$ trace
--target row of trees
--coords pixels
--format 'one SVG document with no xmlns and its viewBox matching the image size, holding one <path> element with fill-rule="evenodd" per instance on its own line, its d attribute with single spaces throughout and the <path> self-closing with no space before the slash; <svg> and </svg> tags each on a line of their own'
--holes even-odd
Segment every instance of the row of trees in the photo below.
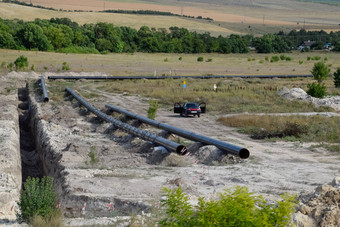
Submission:
<svg viewBox="0 0 340 227">
<path fill-rule="evenodd" d="M 259 53 L 277 53 L 286 52 L 296 48 L 300 41 L 306 39 L 301 37 L 315 38 L 322 34 L 322 42 L 329 42 L 337 44 L 335 50 L 340 51 L 340 32 L 330 33 L 319 32 L 293 31 L 288 34 L 281 33 L 275 34 L 268 34 L 261 37 L 255 37 L 251 35 L 240 36 L 236 35 L 214 37 L 207 33 L 200 34 L 195 32 L 191 32 L 185 28 L 171 27 L 168 29 L 156 29 L 143 26 L 138 30 L 129 27 L 117 26 L 107 23 L 86 24 L 81 25 L 66 18 L 53 18 L 49 20 L 36 19 L 34 22 L 25 22 L 21 20 L 6 20 L 0 19 L 0 48 L 29 50 L 52 51 L 81 53 L 134 52 L 154 52 L 177 53 L 208 53 L 212 52 L 223 53 L 245 53 L 249 52 L 249 46 L 254 46 Z"/>
</svg>

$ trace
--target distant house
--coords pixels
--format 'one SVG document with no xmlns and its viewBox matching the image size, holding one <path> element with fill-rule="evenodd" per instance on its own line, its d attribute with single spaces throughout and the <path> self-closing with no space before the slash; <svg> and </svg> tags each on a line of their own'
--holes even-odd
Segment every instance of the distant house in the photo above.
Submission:
<svg viewBox="0 0 340 227">
<path fill-rule="evenodd" d="M 300 51 L 306 48 L 310 50 L 312 45 L 316 42 L 315 41 L 311 41 L 310 40 L 306 41 L 303 41 L 302 44 L 301 43 L 298 47 L 298 51 L 299 49 Z"/>
</svg>

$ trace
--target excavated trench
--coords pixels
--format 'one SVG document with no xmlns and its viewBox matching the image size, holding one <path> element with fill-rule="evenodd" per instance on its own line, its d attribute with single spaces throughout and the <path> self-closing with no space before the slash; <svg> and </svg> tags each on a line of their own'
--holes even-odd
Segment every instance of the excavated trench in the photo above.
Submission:
<svg viewBox="0 0 340 227">
<path fill-rule="evenodd" d="M 18 89 L 18 97 L 21 102 L 18 106 L 19 112 L 19 117 L 20 139 L 20 150 L 22 165 L 22 181 L 24 185 L 24 183 L 28 177 L 36 177 L 41 178 L 45 175 L 43 169 L 43 165 L 36 147 L 37 147 L 35 141 L 33 131 L 31 125 L 31 119 L 32 115 L 31 106 L 31 102 L 29 96 L 28 84 L 26 87 Z"/>
</svg>

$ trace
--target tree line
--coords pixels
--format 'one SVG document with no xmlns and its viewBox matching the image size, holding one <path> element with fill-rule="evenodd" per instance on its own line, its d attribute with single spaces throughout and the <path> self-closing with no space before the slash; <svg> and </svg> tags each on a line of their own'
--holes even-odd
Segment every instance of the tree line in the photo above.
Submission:
<svg viewBox="0 0 340 227">
<path fill-rule="evenodd" d="M 51 51 L 71 53 L 107 53 L 111 52 L 118 53 L 126 52 L 175 53 L 246 53 L 250 51 L 249 47 L 255 47 L 256 51 L 260 53 L 277 53 L 288 52 L 297 47 L 303 40 L 316 40 L 320 43 L 331 43 L 335 46 L 334 50 L 340 51 L 340 32 L 332 32 L 329 34 L 323 31 L 312 32 L 303 30 L 297 31 L 292 31 L 287 34 L 280 32 L 276 34 L 267 34 L 260 37 L 255 37 L 252 35 L 246 35 L 242 36 L 233 34 L 227 37 L 220 36 L 216 37 L 212 36 L 208 33 L 201 34 L 196 32 L 192 32 L 185 28 L 171 27 L 167 29 L 162 28 L 158 29 L 143 26 L 138 30 L 133 28 L 122 26 L 116 26 L 112 24 L 100 22 L 95 24 L 87 24 L 81 25 L 67 18 L 36 19 L 30 22 L 26 22 L 17 19 L 11 20 L 0 19 L 0 48 L 9 49 L 28 50 Z"/>
</svg>

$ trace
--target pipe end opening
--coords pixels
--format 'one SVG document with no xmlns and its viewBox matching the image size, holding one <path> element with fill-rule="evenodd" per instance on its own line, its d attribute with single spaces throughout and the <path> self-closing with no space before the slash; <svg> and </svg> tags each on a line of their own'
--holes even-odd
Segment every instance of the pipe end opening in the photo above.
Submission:
<svg viewBox="0 0 340 227">
<path fill-rule="evenodd" d="M 181 155 L 184 155 L 188 152 L 187 148 L 183 145 L 179 145 L 176 149 L 176 152 Z"/>
<path fill-rule="evenodd" d="M 250 154 L 249 150 L 248 150 L 244 148 L 242 148 L 239 153 L 240 158 L 243 159 L 247 159 L 248 158 Z"/>
</svg>

